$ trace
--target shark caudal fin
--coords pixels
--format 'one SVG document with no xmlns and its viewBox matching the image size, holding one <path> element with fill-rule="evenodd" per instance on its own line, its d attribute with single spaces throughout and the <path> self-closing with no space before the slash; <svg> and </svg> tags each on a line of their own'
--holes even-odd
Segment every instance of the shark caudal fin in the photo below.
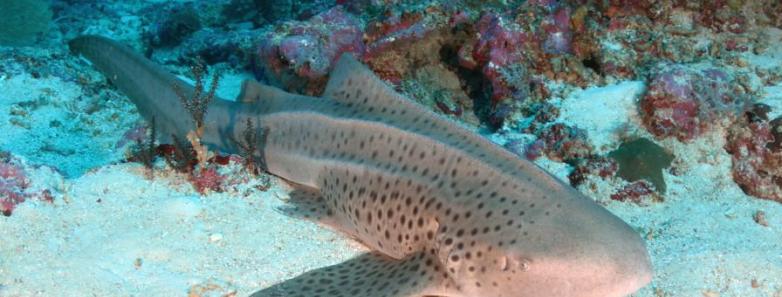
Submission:
<svg viewBox="0 0 782 297">
<path fill-rule="evenodd" d="M 447 294 L 448 288 L 447 279 L 443 278 L 442 269 L 436 259 L 427 253 L 419 253 L 403 260 L 395 260 L 376 253 L 370 253 L 356 257 L 345 262 L 311 271 L 254 293 L 251 297 L 361 297 L 371 296 L 380 297 L 454 296 Z"/>
<path fill-rule="evenodd" d="M 195 126 L 191 114 L 186 110 L 178 93 L 184 96 L 192 96 L 194 92 L 194 87 L 170 73 L 164 69 L 127 46 L 106 37 L 91 35 L 77 37 L 69 42 L 69 46 L 72 52 L 84 57 L 137 106 L 140 114 L 149 122 L 154 118 L 162 142 L 169 142 L 171 134 L 183 140 L 189 131 L 193 130 Z M 214 100 L 208 109 L 220 108 L 227 103 L 223 100 Z"/>
</svg>

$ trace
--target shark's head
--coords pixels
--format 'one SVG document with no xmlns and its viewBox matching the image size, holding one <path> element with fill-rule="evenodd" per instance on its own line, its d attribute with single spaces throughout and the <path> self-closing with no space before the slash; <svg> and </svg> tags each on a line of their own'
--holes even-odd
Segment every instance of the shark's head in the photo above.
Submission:
<svg viewBox="0 0 782 297">
<path fill-rule="evenodd" d="M 641 288 L 651 280 L 652 271 L 645 245 L 639 234 L 618 218 L 603 208 L 573 191 L 573 197 L 553 205 L 550 211 L 544 206 L 536 206 L 541 211 L 525 214 L 522 228 L 504 228 L 500 235 L 488 240 L 478 240 L 452 250 L 448 254 L 446 267 L 452 275 L 460 292 L 465 296 L 492 296 L 515 297 L 542 296 L 616 297 L 625 296 Z"/>
</svg>

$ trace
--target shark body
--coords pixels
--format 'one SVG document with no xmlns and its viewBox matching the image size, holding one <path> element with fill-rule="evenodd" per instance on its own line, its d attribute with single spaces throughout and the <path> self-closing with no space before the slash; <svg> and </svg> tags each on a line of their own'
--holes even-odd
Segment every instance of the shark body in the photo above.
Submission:
<svg viewBox="0 0 782 297">
<path fill-rule="evenodd" d="M 650 281 L 651 269 L 645 245 L 638 234 L 619 218 L 530 162 L 521 159 L 458 124 L 436 114 L 396 93 L 352 57 L 345 55 L 337 63 L 322 99 L 297 95 L 247 80 L 238 101 L 214 100 L 206 117 L 203 142 L 229 153 L 237 149 L 229 139 L 240 139 L 242 124 L 250 118 L 267 134 L 257 153 L 265 162 L 267 171 L 291 183 L 296 190 L 291 193 L 291 214 L 312 218 L 341 231 L 374 251 L 340 264 L 318 269 L 256 292 L 253 296 L 352 296 L 404 297 L 423 296 L 465 297 L 522 297 L 543 296 L 604 297 L 628 295 Z M 161 131 L 182 137 L 193 126 L 170 85 L 188 89 L 187 85 L 127 48 L 103 37 L 87 36 L 73 40 L 70 48 L 86 57 L 131 98 L 145 118 L 158 118 Z"/>
</svg>

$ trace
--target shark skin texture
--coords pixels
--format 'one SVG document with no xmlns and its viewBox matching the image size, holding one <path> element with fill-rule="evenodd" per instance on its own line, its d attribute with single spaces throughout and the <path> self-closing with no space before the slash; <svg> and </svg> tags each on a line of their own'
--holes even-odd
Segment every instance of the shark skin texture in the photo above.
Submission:
<svg viewBox="0 0 782 297">
<path fill-rule="evenodd" d="M 265 161 L 267 171 L 292 184 L 295 189 L 284 212 L 323 223 L 366 245 L 373 251 L 336 265 L 317 269 L 255 292 L 252 297 L 339 296 L 415 297 L 420 296 L 466 297 L 601 297 L 626 296 L 647 284 L 652 279 L 652 269 L 644 241 L 630 226 L 585 196 L 528 161 L 519 158 L 455 122 L 434 113 L 395 92 L 352 56 L 342 55 L 331 75 L 325 93 L 321 98 L 293 94 L 253 81 L 246 81 L 237 101 L 214 100 L 206 117 L 203 142 L 220 151 L 231 152 L 237 150 L 229 139 L 239 139 L 242 124 L 249 118 L 267 133 L 256 154 Z M 72 51 L 84 56 L 135 103 L 144 118 L 165 118 L 159 130 L 179 137 L 193 126 L 170 87 L 192 88 L 118 42 L 103 37 L 87 36 L 71 41 Z M 155 92 L 126 89 L 149 87 Z"/>
</svg>

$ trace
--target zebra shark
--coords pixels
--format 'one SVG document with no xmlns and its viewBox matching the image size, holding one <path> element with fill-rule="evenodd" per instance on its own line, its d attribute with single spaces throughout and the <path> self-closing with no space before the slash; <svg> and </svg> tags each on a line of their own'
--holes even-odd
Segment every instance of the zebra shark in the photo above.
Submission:
<svg viewBox="0 0 782 297">
<path fill-rule="evenodd" d="M 289 213 L 319 221 L 362 243 L 372 251 L 334 266 L 320 268 L 255 292 L 252 296 L 351 297 L 366 296 L 389 297 L 435 296 L 452 297 L 515 297 L 548 296 L 601 297 L 626 296 L 651 281 L 652 270 L 645 244 L 637 232 L 604 208 L 527 160 L 521 159 L 461 125 L 435 113 L 395 92 L 352 56 L 345 54 L 337 62 L 321 99 L 294 94 L 250 80 L 244 82 L 240 96 L 234 101 L 218 99 L 209 105 L 202 142 L 217 150 L 232 152 L 238 150 L 232 139 L 240 139 L 244 122 L 249 119 L 266 133 L 255 154 L 264 161 L 266 171 L 292 184 Z M 108 38 L 84 35 L 69 42 L 72 50 L 85 57 L 135 103 L 144 118 L 156 118 L 160 134 L 183 137 L 194 126 L 174 88 L 190 92 L 194 88 L 134 51 Z"/>
</svg>

